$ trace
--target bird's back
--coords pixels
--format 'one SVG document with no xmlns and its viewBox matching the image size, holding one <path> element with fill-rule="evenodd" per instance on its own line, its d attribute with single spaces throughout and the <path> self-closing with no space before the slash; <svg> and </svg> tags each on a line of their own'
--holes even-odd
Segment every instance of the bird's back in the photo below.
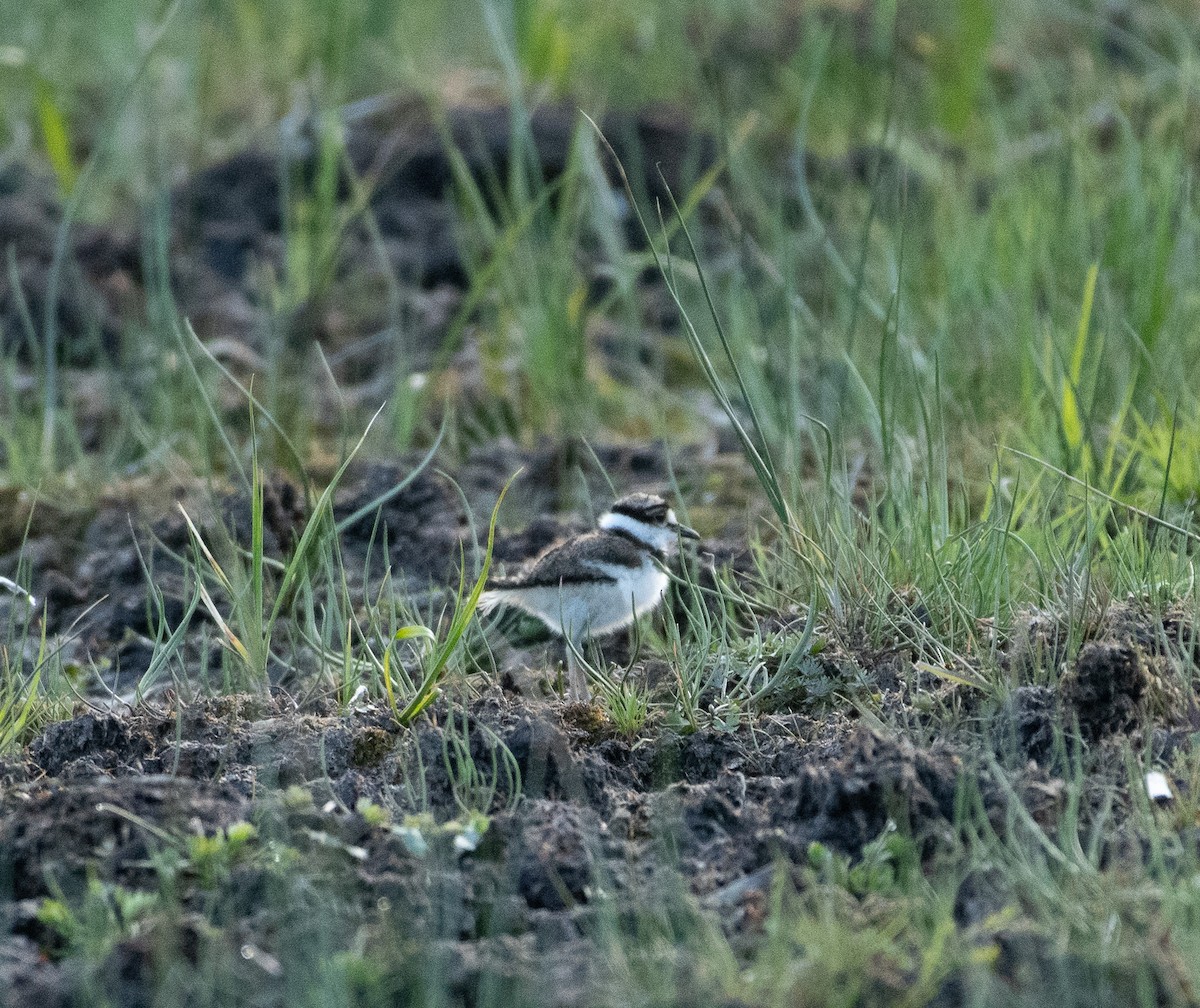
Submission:
<svg viewBox="0 0 1200 1008">
<path fill-rule="evenodd" d="M 539 618 L 550 629 L 559 635 L 576 637 L 590 633 L 602 634 L 629 624 L 636 616 L 656 606 L 668 580 L 653 562 L 650 551 L 619 534 L 600 530 L 590 532 L 548 549 L 523 570 L 512 575 L 490 579 L 479 605 L 485 613 L 501 604 L 513 605 Z"/>
</svg>

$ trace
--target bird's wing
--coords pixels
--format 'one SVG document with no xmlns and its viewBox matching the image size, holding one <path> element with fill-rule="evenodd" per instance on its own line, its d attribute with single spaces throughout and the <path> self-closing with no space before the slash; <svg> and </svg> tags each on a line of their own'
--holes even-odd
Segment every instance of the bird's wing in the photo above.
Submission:
<svg viewBox="0 0 1200 1008">
<path fill-rule="evenodd" d="M 549 586 L 582 583 L 613 583 L 617 578 L 594 565 L 601 563 L 608 565 L 624 566 L 635 569 L 641 566 L 643 553 L 636 545 L 621 537 L 599 532 L 591 532 L 551 548 L 542 554 L 525 570 L 510 577 L 493 579 L 489 584 L 491 588 Z"/>
</svg>

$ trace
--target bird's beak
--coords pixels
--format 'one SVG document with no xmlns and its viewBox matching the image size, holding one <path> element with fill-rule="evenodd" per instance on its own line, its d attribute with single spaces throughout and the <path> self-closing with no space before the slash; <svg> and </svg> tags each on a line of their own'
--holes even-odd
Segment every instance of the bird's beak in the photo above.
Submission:
<svg viewBox="0 0 1200 1008">
<path fill-rule="evenodd" d="M 676 523 L 674 527 L 677 534 L 684 538 L 695 540 L 700 540 L 700 535 L 693 529 L 680 523 Z"/>
</svg>

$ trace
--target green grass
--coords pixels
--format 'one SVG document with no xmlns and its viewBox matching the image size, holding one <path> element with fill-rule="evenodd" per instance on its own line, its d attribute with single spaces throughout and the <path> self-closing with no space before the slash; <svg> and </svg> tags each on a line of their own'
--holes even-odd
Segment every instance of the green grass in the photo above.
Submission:
<svg viewBox="0 0 1200 1008">
<path fill-rule="evenodd" d="M 1200 434 L 1196 77 L 1200 24 L 1187 4 L 1014 3 L 762 5 L 722 0 L 673 5 L 634 0 L 610 11 L 561 2 L 404 3 L 332 0 L 304 7 L 268 0 L 159 5 L 101 0 L 85 19 L 56 0 L 0 1 L 0 166 L 34 164 L 64 205 L 49 274 L 51 294 L 70 289 L 69 238 L 86 224 L 141 218 L 145 312 L 102 375 L 112 393 L 107 421 L 89 433 L 56 328 L 15 298 L 0 379 L 0 487 L 77 493 L 82 508 L 128 476 L 180 476 L 240 487 L 249 498 L 249 542 L 192 523 L 184 620 L 171 625 L 156 587 L 157 630 L 143 694 L 172 676 L 186 693 L 185 630 L 204 612 L 228 650 L 219 678 L 231 692 L 310 674 L 346 710 L 363 689 L 409 730 L 486 663 L 471 615 L 490 561 L 496 515 L 454 598 L 397 599 L 389 576 L 375 600 L 352 599 L 331 501 L 351 457 L 387 458 L 412 445 L 453 462 L 505 436 L 529 447 L 548 436 L 582 459 L 589 444 L 624 438 L 709 443 L 724 424 L 751 474 L 751 501 L 712 517 L 751 516 L 752 575 L 718 574 L 715 606 L 690 571 L 676 587 L 687 624 L 647 627 L 641 649 L 670 669 L 659 689 L 600 666 L 600 699 L 617 733 L 632 742 L 700 730 L 753 731 L 782 708 L 818 720 L 842 709 L 920 742 L 983 737 L 981 722 L 1023 685 L 1055 685 L 1106 610 L 1131 597 L 1153 614 L 1194 610 Z M 694 896 L 667 888 L 626 906 L 602 894 L 583 926 L 604 953 L 589 1004 L 689 1004 L 722 996 L 756 1004 L 928 1004 L 954 983 L 972 1006 L 1023 1003 L 1002 978 L 1015 961 L 1040 1003 L 1191 1004 L 1200 985 L 1194 793 L 1161 810 L 1140 799 L 1149 753 L 1121 750 L 1125 772 L 1097 807 L 1083 781 L 1102 761 L 1063 724 L 1055 747 L 1068 791 L 1056 822 L 1037 823 L 1015 796 L 998 822 L 968 785 L 937 865 L 914 864 L 913 837 L 889 831 L 853 861 L 822 847 L 777 865 L 758 926 L 734 935 Z M 473 177 L 459 157 L 451 185 L 469 285 L 424 385 L 401 359 L 379 423 L 375 401 L 319 412 L 334 369 L 316 348 L 292 354 L 299 312 L 337 299 L 349 229 L 370 227 L 365 188 L 338 199 L 346 155 L 341 107 L 388 90 L 417 90 L 439 111 L 470 90 L 528 109 L 562 96 L 593 117 L 663 99 L 715 137 L 723 169 L 654 204 L 632 163 L 627 209 L 641 216 L 648 248 L 634 242 L 599 168 L 604 143 L 581 119 L 563 176 L 547 182 L 530 169 L 531 137 L 513 128 L 521 166 L 505 180 Z M 248 961 L 284 976 L 293 1003 L 454 1003 L 441 982 L 454 907 L 426 934 L 385 906 L 368 915 L 335 884 L 311 888 L 295 873 L 294 835 L 256 826 L 201 842 L 158 837 L 156 895 L 101 883 L 45 902 L 38 917 L 97 994 L 116 945 L 153 932 L 160 1002 L 227 1003 Z M 271 146 L 283 116 L 313 113 L 316 170 L 287 179 L 281 272 L 269 279 L 253 385 L 199 347 L 171 292 L 168 184 L 250 142 Z M 48 640 L 35 607 L 4 587 L 0 589 L 0 756 L 13 752 L 66 710 L 86 670 L 64 661 L 72 634 Z M 480 843 L 497 802 L 517 790 L 512 754 L 493 744 L 491 765 L 477 765 L 465 720 L 444 755 L 460 815 L 449 824 L 414 818 L 423 766 L 409 766 L 412 808 L 371 809 L 374 828 L 399 831 L 441 871 L 453 865 L 455 841 Z M 276 467 L 302 482 L 312 518 L 287 556 L 268 557 L 263 544 L 263 479 Z M 237 898 L 237 869 L 261 873 L 280 929 L 268 951 L 224 928 L 221 902 Z M 1060 660 L 1017 670 L 1006 659 L 1032 610 L 1063 627 Z M 920 702 L 897 715 L 855 655 L 905 655 Z M 474 1004 L 536 1003 L 540 981 L 496 967 L 467 982 Z M 656 265 L 684 324 L 661 332 L 642 318 L 638 277 Z M 206 890 L 193 961 L 179 957 L 186 885 Z M 995 910 L 968 923 L 953 905 L 966 879 L 987 883 Z M 477 350 L 481 387 L 458 385 L 453 353 Z M 4 528 L 4 545 L 26 585 L 28 537 Z M 1102 801 L 1119 802 L 1129 848 L 1111 842 Z M 1183 660 L 1169 686 L 1194 705 L 1196 667 Z M 605 334 L 649 347 L 644 362 L 606 351 Z M 971 768 L 1002 790 L 1012 767 Z M 588 293 L 595 262 L 610 286 L 601 299 Z M 1194 751 L 1174 769 L 1200 784 Z M 17 247 L 2 250 L 4 276 L 15 275 Z"/>
</svg>

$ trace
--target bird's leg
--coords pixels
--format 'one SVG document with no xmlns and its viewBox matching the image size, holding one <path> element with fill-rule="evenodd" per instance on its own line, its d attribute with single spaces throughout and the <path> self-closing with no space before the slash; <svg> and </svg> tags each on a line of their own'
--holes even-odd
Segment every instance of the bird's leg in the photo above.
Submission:
<svg viewBox="0 0 1200 1008">
<path fill-rule="evenodd" d="M 568 683 L 568 699 L 573 703 L 586 704 L 591 702 L 591 691 L 586 672 L 581 665 L 579 657 L 579 651 L 582 642 L 574 640 L 570 635 L 564 638 L 567 661 Z"/>
</svg>

